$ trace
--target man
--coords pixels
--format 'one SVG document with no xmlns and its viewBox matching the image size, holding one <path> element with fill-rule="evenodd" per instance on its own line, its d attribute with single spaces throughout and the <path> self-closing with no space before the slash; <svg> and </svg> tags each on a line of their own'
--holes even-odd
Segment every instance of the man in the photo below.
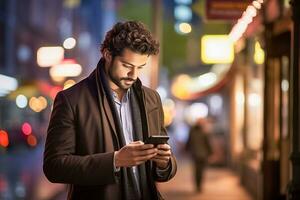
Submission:
<svg viewBox="0 0 300 200">
<path fill-rule="evenodd" d="M 163 113 L 161 101 L 157 92 L 143 86 L 138 78 L 141 69 L 145 67 L 150 56 L 158 53 L 158 44 L 153 38 L 151 34 L 140 22 L 129 21 L 122 23 L 118 23 L 106 34 L 105 39 L 101 47 L 102 56 L 96 69 L 88 77 L 69 89 L 59 92 L 55 100 L 50 120 L 45 147 L 43 169 L 46 176 L 51 182 L 69 184 L 68 199 L 82 199 L 86 200 L 101 199 L 162 199 L 155 185 L 155 181 L 161 182 L 168 181 L 176 174 L 176 163 L 168 144 L 163 144 L 155 147 L 151 144 L 144 144 L 144 140 L 150 135 L 155 134 L 167 135 L 166 131 L 163 125 Z"/>
<path fill-rule="evenodd" d="M 190 151 L 193 160 L 194 168 L 194 177 L 196 190 L 197 192 L 201 192 L 202 188 L 203 173 L 209 156 L 212 154 L 212 147 L 211 147 L 208 135 L 208 122 L 204 120 L 206 119 L 200 118 L 199 118 L 191 128 L 189 132 L 189 137 L 186 144 L 186 149 Z"/>
</svg>

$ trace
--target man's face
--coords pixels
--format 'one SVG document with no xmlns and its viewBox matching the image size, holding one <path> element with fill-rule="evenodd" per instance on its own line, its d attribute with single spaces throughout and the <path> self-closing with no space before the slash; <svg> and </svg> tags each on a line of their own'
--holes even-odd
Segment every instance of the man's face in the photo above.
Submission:
<svg viewBox="0 0 300 200">
<path fill-rule="evenodd" d="M 137 79 L 141 70 L 146 64 L 148 60 L 149 56 L 136 53 L 128 49 L 124 49 L 123 54 L 119 56 L 115 56 L 113 60 L 112 59 L 109 65 L 108 63 L 108 68 L 107 70 L 110 81 L 110 82 L 112 89 L 121 89 L 126 90 L 132 86 L 132 85 Z"/>
</svg>

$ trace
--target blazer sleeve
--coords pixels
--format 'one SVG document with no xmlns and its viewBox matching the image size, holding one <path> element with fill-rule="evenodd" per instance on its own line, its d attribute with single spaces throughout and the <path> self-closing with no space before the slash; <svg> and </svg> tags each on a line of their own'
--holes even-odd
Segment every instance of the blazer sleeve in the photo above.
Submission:
<svg viewBox="0 0 300 200">
<path fill-rule="evenodd" d="M 155 169 L 154 170 L 154 179 L 158 182 L 165 182 L 173 178 L 175 175 L 177 171 L 177 166 L 175 157 L 172 153 L 169 163 L 169 164 L 166 170 L 162 172 L 163 171 L 159 171 L 159 174 L 154 162 Z M 161 130 L 161 134 L 163 135 L 167 135 L 168 134 L 166 129 L 164 125 L 164 116 L 162 104 L 159 94 L 156 91 L 155 94 L 156 94 L 159 107 L 160 118 L 158 123 L 160 123 Z"/>
<path fill-rule="evenodd" d="M 50 182 L 84 185 L 103 185 L 115 183 L 117 179 L 114 172 L 113 163 L 114 152 L 93 154 L 89 155 L 75 155 L 76 137 L 76 125 L 75 121 L 76 115 L 67 98 L 63 92 L 59 92 L 54 102 L 53 109 L 50 119 L 45 146 L 43 168 L 44 173 Z"/>
</svg>

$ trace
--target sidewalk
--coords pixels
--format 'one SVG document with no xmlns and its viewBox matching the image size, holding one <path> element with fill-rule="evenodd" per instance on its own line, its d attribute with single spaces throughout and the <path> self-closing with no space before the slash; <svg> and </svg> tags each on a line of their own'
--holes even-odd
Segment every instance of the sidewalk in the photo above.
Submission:
<svg viewBox="0 0 300 200">
<path fill-rule="evenodd" d="M 203 188 L 201 193 L 196 193 L 193 185 L 192 168 L 191 162 L 188 160 L 182 161 L 178 160 L 178 170 L 176 176 L 170 181 L 166 183 L 161 183 L 157 185 L 163 197 L 167 200 L 253 200 L 242 187 L 239 183 L 239 179 L 234 173 L 229 170 L 225 168 L 209 168 L 205 171 Z"/>
</svg>

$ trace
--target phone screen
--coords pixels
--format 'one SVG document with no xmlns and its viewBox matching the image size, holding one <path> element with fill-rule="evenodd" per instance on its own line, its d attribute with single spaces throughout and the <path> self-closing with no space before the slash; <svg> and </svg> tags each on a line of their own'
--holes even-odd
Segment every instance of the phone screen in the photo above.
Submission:
<svg viewBox="0 0 300 200">
<path fill-rule="evenodd" d="M 147 144 L 154 144 L 155 146 L 159 144 L 166 144 L 169 138 L 169 136 L 165 135 L 152 135 L 146 139 L 145 142 Z"/>
</svg>

